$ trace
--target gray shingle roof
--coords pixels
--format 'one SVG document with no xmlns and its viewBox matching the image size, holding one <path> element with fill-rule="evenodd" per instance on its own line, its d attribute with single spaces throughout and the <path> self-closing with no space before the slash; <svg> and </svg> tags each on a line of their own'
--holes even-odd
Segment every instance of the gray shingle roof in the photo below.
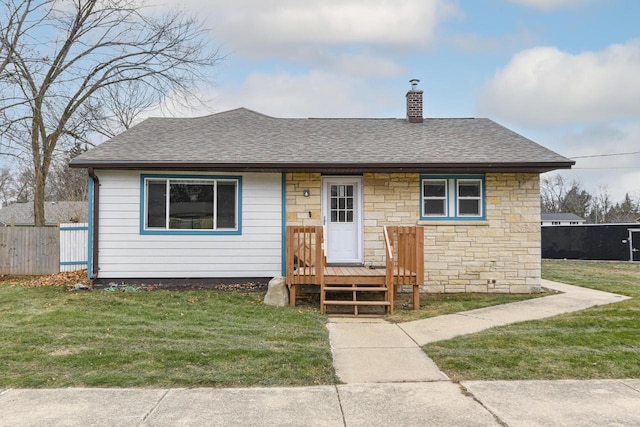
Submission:
<svg viewBox="0 0 640 427">
<path fill-rule="evenodd" d="M 369 168 L 404 169 L 446 168 L 507 169 L 519 170 L 528 169 L 541 171 L 570 167 L 573 162 L 488 119 L 425 119 L 423 123 L 409 123 L 403 119 L 300 119 L 274 118 L 243 108 L 197 118 L 151 118 L 74 159 L 70 165 L 77 167 L 213 167 L 257 169 L 266 168 L 286 170 L 339 168 L 365 169 Z"/>
<path fill-rule="evenodd" d="M 583 218 L 573 213 L 541 213 L 541 220 L 546 221 L 584 221 Z"/>
<path fill-rule="evenodd" d="M 74 222 L 87 222 L 87 201 L 66 201 L 64 202 L 45 202 L 45 224 L 53 226 L 61 223 Z M 15 203 L 0 209 L 0 226 L 6 226 L 10 225 L 21 226 L 34 226 L 33 202 L 26 203 Z"/>
</svg>

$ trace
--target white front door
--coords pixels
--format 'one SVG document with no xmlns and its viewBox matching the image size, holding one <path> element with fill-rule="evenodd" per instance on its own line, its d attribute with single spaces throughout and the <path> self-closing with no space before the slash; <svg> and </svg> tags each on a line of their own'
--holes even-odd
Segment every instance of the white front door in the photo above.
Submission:
<svg viewBox="0 0 640 427">
<path fill-rule="evenodd" d="M 326 228 L 326 254 L 328 263 L 362 263 L 362 181 L 362 177 L 336 177 L 328 176 L 323 178 L 323 215 Z"/>
</svg>

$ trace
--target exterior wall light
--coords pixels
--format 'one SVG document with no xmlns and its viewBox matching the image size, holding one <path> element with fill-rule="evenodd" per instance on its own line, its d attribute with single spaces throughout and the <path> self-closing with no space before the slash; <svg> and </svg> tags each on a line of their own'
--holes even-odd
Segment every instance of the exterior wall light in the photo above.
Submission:
<svg viewBox="0 0 640 427">
<path fill-rule="evenodd" d="M 310 192 L 309 189 L 304 189 L 303 191 L 303 195 L 304 197 L 308 197 L 310 196 Z"/>
</svg>

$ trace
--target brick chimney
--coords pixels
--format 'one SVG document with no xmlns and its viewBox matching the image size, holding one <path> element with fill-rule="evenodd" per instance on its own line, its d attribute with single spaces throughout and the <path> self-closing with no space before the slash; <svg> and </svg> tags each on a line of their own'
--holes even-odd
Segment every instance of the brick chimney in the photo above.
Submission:
<svg viewBox="0 0 640 427">
<path fill-rule="evenodd" d="M 410 123 L 423 123 L 423 91 L 416 88 L 419 82 L 418 78 L 410 80 L 411 86 L 411 90 L 408 91 L 406 95 L 407 103 L 407 118 Z"/>
</svg>

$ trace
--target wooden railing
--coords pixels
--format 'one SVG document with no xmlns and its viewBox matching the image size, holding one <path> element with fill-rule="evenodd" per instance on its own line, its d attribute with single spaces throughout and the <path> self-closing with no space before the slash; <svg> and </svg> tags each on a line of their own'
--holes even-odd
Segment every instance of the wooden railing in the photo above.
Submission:
<svg viewBox="0 0 640 427">
<path fill-rule="evenodd" d="M 289 286 L 289 297 L 290 305 L 294 306 L 299 286 L 305 284 L 313 284 L 321 286 L 322 289 L 324 285 L 324 269 L 325 265 L 324 244 L 324 234 L 322 226 L 286 226 L 286 282 Z"/>
<path fill-rule="evenodd" d="M 397 286 L 402 286 L 409 285 L 413 286 L 413 301 L 414 309 L 419 309 L 419 288 L 424 282 L 424 231 L 423 227 L 415 226 L 384 226 L 384 233 L 386 257 L 387 281 L 393 280 L 393 290 L 391 298 L 396 297 Z"/>
<path fill-rule="evenodd" d="M 386 295 L 389 313 L 393 313 L 393 302 L 398 286 L 413 286 L 413 303 L 415 309 L 419 308 L 419 288 L 424 282 L 424 231 L 422 227 L 412 226 L 384 226 L 383 231 L 386 255 L 385 285 L 383 289 Z M 286 282 L 289 287 L 289 297 L 290 305 L 295 306 L 297 294 L 301 285 L 320 285 L 321 312 L 324 312 L 325 294 L 325 276 L 326 260 L 324 244 L 324 228 L 320 226 L 286 226 Z M 335 273 L 330 272 L 327 280 L 331 279 L 333 284 L 344 284 L 367 283 L 359 280 L 365 277 L 370 277 L 370 275 L 357 276 L 357 273 L 350 273 L 344 276 L 345 281 L 341 282 L 342 275 L 336 280 Z M 354 301 L 354 305 L 366 303 Z M 363 286 L 362 291 L 371 290 Z M 348 290 L 353 288 L 343 288 Z"/>
</svg>

